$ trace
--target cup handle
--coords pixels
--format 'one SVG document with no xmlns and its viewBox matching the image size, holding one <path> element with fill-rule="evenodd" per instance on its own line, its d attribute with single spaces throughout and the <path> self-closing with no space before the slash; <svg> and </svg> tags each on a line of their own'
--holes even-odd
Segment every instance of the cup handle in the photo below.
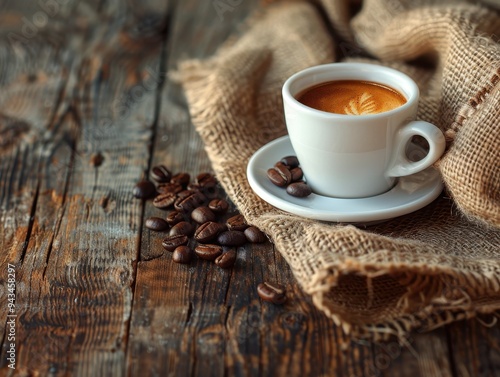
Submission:
<svg viewBox="0 0 500 377">
<path fill-rule="evenodd" d="M 432 165 L 444 152 L 446 144 L 444 136 L 440 129 L 433 124 L 423 121 L 412 121 L 400 129 L 396 137 L 395 143 L 396 145 L 395 152 L 386 174 L 390 177 L 397 177 L 411 175 L 423 170 Z M 411 138 L 416 135 L 423 136 L 429 144 L 429 151 L 425 157 L 418 161 L 414 162 L 409 160 L 406 154 L 406 147 Z"/>
</svg>

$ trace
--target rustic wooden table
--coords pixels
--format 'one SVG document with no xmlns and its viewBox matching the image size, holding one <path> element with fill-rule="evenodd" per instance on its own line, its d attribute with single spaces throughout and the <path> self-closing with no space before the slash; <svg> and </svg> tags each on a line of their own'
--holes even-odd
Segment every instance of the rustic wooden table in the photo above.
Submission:
<svg viewBox="0 0 500 377">
<path fill-rule="evenodd" d="M 238 30 L 242 20 L 257 6 L 257 0 L 177 1 L 42 0 L 37 2 L 5 0 L 0 4 L 0 241 L 2 253 L 0 273 L 1 375 L 30 376 L 166 376 L 500 376 L 500 328 L 494 319 L 460 321 L 426 334 L 414 333 L 402 345 L 395 341 L 382 344 L 353 340 L 316 309 L 295 282 L 285 261 L 270 243 L 240 247 L 235 268 L 227 271 L 199 259 L 186 266 L 172 262 L 172 256 L 160 247 L 162 235 L 145 229 L 143 220 L 160 212 L 149 203 L 132 198 L 131 187 L 156 164 L 163 163 L 175 171 L 186 171 L 194 174 L 211 169 L 201 142 L 191 123 L 183 91 L 167 77 L 181 59 L 209 57 L 228 36 Z M 289 300 L 283 307 L 261 302 L 254 287 L 264 279 L 279 282 L 287 287 Z"/>
</svg>

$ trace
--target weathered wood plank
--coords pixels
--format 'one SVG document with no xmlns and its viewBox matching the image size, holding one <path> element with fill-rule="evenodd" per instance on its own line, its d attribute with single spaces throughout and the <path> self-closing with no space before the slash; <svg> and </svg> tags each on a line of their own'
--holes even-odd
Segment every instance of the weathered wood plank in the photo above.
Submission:
<svg viewBox="0 0 500 377">
<path fill-rule="evenodd" d="M 447 326 L 447 336 L 452 368 L 457 376 L 470 376 L 491 377 L 500 375 L 500 327 L 496 316 L 485 316 L 478 319 L 458 322 Z"/>
<path fill-rule="evenodd" d="M 15 308 L 13 312 L 15 322 L 8 330 L 14 330 L 15 342 L 6 337 L 7 297 L 4 290 L 0 296 L 2 351 L 0 367 L 3 372 L 11 371 L 7 366 L 13 362 L 7 360 L 6 353 L 13 343 L 17 344 L 15 365 L 21 373 L 27 371 L 24 339 L 28 339 L 30 328 L 24 326 L 27 317 L 44 311 L 43 304 L 35 300 L 30 302 L 40 289 L 37 279 L 42 275 L 53 234 L 52 230 L 57 224 L 66 183 L 66 169 L 61 168 L 70 164 L 71 154 L 67 151 L 65 139 L 74 137 L 74 130 L 70 127 L 64 130 L 57 128 L 58 119 L 63 109 L 60 99 L 66 88 L 67 72 L 64 68 L 70 64 L 70 60 L 50 42 L 41 37 L 41 33 L 27 34 L 30 38 L 17 45 L 10 38 L 13 33 L 22 35 L 28 33 L 18 22 L 22 17 L 16 16 L 8 29 L 2 29 L 0 54 L 2 65 L 0 104 L 0 131 L 2 146 L 0 153 L 0 223 L 0 246 L 2 250 L 0 283 L 3 288 L 7 277 L 7 263 L 15 264 Z M 41 201 L 39 196 L 45 196 L 50 203 L 37 219 L 36 210 Z M 44 339 L 48 355 L 54 352 L 54 344 Z M 43 180 L 50 166 L 52 180 Z M 55 196 L 46 191 L 58 187 Z M 34 266 L 38 266 L 38 274 L 34 273 Z M 40 216 L 44 225 L 40 227 Z M 13 13 L 3 13 L 10 17 Z"/>
<path fill-rule="evenodd" d="M 49 44 L 44 51 L 49 57 L 61 51 L 45 70 L 57 68 L 63 73 L 66 87 L 53 99 L 43 93 L 24 95 L 18 107 L 30 109 L 20 118 L 28 123 L 31 118 L 37 118 L 36 106 L 50 99 L 51 106 L 65 116 L 53 116 L 54 121 L 42 118 L 34 143 L 21 154 L 15 149 L 7 155 L 6 175 L 2 174 L 2 184 L 7 210 L 2 212 L 3 219 L 11 216 L 13 225 L 6 230 L 8 261 L 16 262 L 17 270 L 17 367 L 21 373 L 47 375 L 125 375 L 125 355 L 138 245 L 138 233 L 142 216 L 142 203 L 131 197 L 131 188 L 147 167 L 150 156 L 148 142 L 152 137 L 158 82 L 159 53 L 162 42 L 160 30 L 162 26 L 156 19 L 146 22 L 149 28 L 137 35 L 127 27 L 141 23 L 131 9 L 112 2 L 86 3 L 80 2 L 71 17 L 84 30 L 77 30 L 56 50 Z M 32 201 L 24 200 L 24 208 L 19 212 L 14 194 L 24 193 Z M 90 163 L 94 153 L 100 153 L 105 158 L 100 166 Z M 29 187 L 10 188 L 18 180 L 23 187 L 26 180 Z M 27 178 L 19 178 L 14 174 L 27 174 Z M 23 220 L 24 228 L 15 226 Z M 6 367 L 4 357 L 1 366 Z"/>
<path fill-rule="evenodd" d="M 418 355 L 418 364 L 422 376 L 451 377 L 454 375 L 450 363 L 449 352 L 444 329 L 439 329 L 441 330 L 421 336 L 422 335 L 416 336 L 415 344 Z"/>
</svg>

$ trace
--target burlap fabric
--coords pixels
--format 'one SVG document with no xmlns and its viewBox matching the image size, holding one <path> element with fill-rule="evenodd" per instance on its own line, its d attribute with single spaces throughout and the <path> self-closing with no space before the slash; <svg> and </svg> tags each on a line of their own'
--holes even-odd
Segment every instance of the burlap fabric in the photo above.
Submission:
<svg viewBox="0 0 500 377">
<path fill-rule="evenodd" d="M 449 322 L 483 313 L 494 313 L 500 306 L 500 48 L 495 40 L 500 32 L 500 17 L 493 9 L 455 1 L 365 0 L 356 10 L 345 0 L 324 0 L 322 4 L 286 2 L 271 5 L 252 18 L 242 36 L 230 39 L 212 59 L 204 61 L 188 61 L 181 64 L 178 74 L 185 88 L 194 125 L 202 137 L 216 173 L 228 194 L 249 222 L 256 225 L 268 234 L 288 263 L 303 290 L 312 296 L 313 303 L 346 330 L 357 336 L 404 335 L 413 328 L 431 329 Z M 246 166 L 249 158 L 262 145 L 286 133 L 282 110 L 281 85 L 288 76 L 306 67 L 339 60 L 363 60 L 394 67 L 412 76 L 421 88 L 422 97 L 418 117 L 440 126 L 448 138 L 448 150 L 437 165 L 447 186 L 443 196 L 422 210 L 366 229 L 354 226 L 309 220 L 275 209 L 254 194 L 246 180 Z"/>
</svg>

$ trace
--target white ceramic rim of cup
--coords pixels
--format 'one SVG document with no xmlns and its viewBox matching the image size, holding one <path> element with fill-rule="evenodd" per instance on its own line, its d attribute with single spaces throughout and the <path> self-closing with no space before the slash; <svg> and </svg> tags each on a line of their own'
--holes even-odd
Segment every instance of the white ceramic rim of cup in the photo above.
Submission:
<svg viewBox="0 0 500 377">
<path fill-rule="evenodd" d="M 346 62 L 342 63 L 331 63 L 310 67 L 296 73 L 289 77 L 283 85 L 282 94 L 285 102 L 299 110 L 311 113 L 311 115 L 320 116 L 331 119 L 354 120 L 383 118 L 399 112 L 406 111 L 409 107 L 413 106 L 419 97 L 419 89 L 415 82 L 407 75 L 401 72 L 391 68 L 367 63 L 355 63 Z M 340 80 L 364 80 L 382 84 L 390 87 L 398 91 L 404 95 L 407 101 L 405 104 L 394 109 L 376 114 L 356 115 L 357 116 L 327 112 L 309 107 L 299 102 L 294 96 L 301 91 L 319 84 L 330 81 L 338 81 Z M 302 79 L 310 77 L 311 75 L 319 77 L 314 82 L 303 86 L 292 95 L 291 88 L 296 82 Z M 379 79 L 375 76 L 378 71 L 384 75 Z M 372 74 L 376 77 L 363 77 Z"/>
</svg>

